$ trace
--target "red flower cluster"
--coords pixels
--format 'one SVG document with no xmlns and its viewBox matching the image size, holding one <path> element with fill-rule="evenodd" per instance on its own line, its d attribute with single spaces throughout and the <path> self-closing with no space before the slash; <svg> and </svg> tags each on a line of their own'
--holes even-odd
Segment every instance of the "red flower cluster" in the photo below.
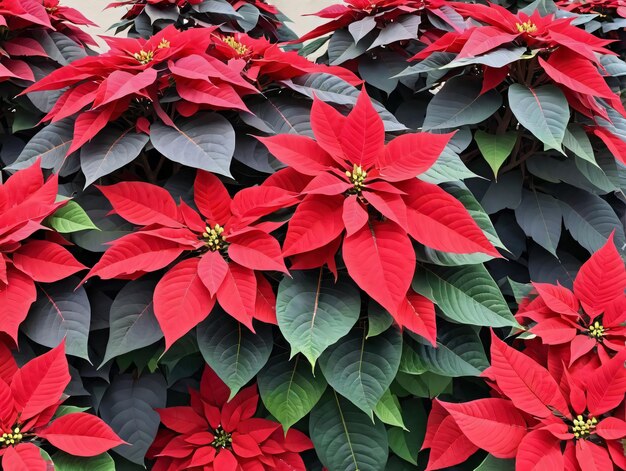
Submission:
<svg viewBox="0 0 626 471">
<path fill-rule="evenodd" d="M 63 341 L 58 347 L 18 368 L 16 363 L 7 347 L 0 343 L 0 453 L 3 471 L 45 471 L 50 468 L 42 456 L 36 442 L 44 440 L 59 449 L 75 456 L 87 457 L 96 456 L 124 443 L 99 417 L 85 413 L 71 413 L 55 418 L 57 411 L 63 400 L 63 392 L 71 380 Z"/>
<path fill-rule="evenodd" d="M 45 0 L 42 4 L 41 0 L 3 0 L 0 4 L 0 30 L 3 30 L 0 41 L 0 82 L 12 79 L 31 81 L 35 80 L 33 73 L 27 62 L 28 57 L 45 57 L 49 56 L 40 42 L 33 38 L 33 32 L 40 30 L 51 32 L 57 30 L 81 45 L 91 45 L 95 44 L 92 38 L 76 25 L 94 25 L 77 10 L 67 7 L 59 6 L 59 0 Z"/>
<path fill-rule="evenodd" d="M 431 302 L 409 290 L 416 264 L 411 238 L 434 249 L 455 253 L 485 253 L 495 257 L 500 256 L 461 203 L 439 187 L 415 178 L 430 168 L 442 153 L 452 135 L 421 133 L 402 135 L 385 144 L 384 124 L 365 92 L 361 92 L 356 105 L 347 118 L 320 100 L 314 101 L 310 122 L 316 139 L 289 134 L 260 138 L 273 155 L 290 167 L 274 174 L 265 183 L 301 193 L 302 199 L 290 221 L 283 249 L 283 255 L 292 259 L 292 269 L 309 269 L 327 264 L 334 271 L 334 257 L 341 245 L 345 264 L 352 279 L 366 292 L 389 311 L 398 323 L 435 342 L 434 308 Z"/>
<path fill-rule="evenodd" d="M 435 400 L 429 419 L 423 448 L 431 448 L 427 471 L 457 465 L 481 448 L 498 458 L 515 458 L 517 471 L 536 470 L 573 471 L 626 469 L 626 458 L 621 440 L 626 437 L 626 409 L 624 403 L 626 391 L 626 347 L 603 365 L 593 362 L 582 368 L 567 369 L 562 362 L 555 361 L 547 363 L 547 368 L 529 356 L 510 347 L 493 335 L 491 351 L 492 366 L 484 373 L 490 379 L 494 397 L 463 403 L 451 403 Z"/>
<path fill-rule="evenodd" d="M 626 348 L 626 297 L 623 293 L 626 289 L 626 269 L 611 237 L 608 243 L 591 257 L 582 267 L 575 280 L 573 292 L 563 286 L 537 283 L 533 284 L 538 296 L 522 305 L 516 316 L 519 321 L 531 325 L 530 332 L 540 338 L 545 345 L 554 346 L 567 364 L 571 365 L 583 356 L 590 354 L 599 358 L 602 363 L 608 362 L 613 354 Z"/>
<path fill-rule="evenodd" d="M 116 213 L 133 224 L 144 226 L 138 231 L 116 240 L 86 277 L 99 276 L 104 279 L 117 278 L 135 278 L 143 274 L 164 268 L 183 254 L 191 256 L 171 268 L 156 286 L 154 297 L 155 314 L 165 335 L 166 349 L 205 318 L 218 300 L 223 309 L 253 331 L 252 319 L 275 323 L 275 296 L 269 283 L 259 271 L 286 271 L 279 243 L 269 234 L 283 223 L 259 222 L 261 218 L 281 207 L 296 203 L 296 199 L 287 191 L 270 187 L 253 187 L 242 190 L 232 199 L 218 178 L 204 171 L 198 171 L 194 187 L 195 202 L 200 214 L 182 201 L 178 207 L 167 191 L 157 186 L 138 182 L 126 182 L 100 188 L 111 203 Z"/>
<path fill-rule="evenodd" d="M 42 222 L 65 202 L 56 202 L 58 190 L 58 176 L 54 175 L 45 181 L 38 162 L 27 169 L 19 171 L 8 179 L 5 184 L 0 184 L 0 304 L 2 311 L 0 318 L 0 332 L 7 334 L 17 343 L 18 327 L 25 319 L 31 305 L 37 298 L 35 282 L 45 283 L 58 281 L 86 268 L 74 258 L 72 254 L 58 243 L 45 240 L 28 240 L 31 235 L 43 227 Z"/>
<path fill-rule="evenodd" d="M 303 434 L 292 428 L 285 436 L 279 423 L 264 419 L 253 417 L 256 411 L 259 397 L 255 386 L 247 387 L 229 401 L 229 389 L 208 366 L 203 373 L 199 391 L 191 390 L 191 406 L 175 407 L 158 410 L 162 423 L 168 429 L 160 431 L 149 453 L 149 458 L 155 458 L 154 471 L 173 471 L 183 469 L 194 471 L 306 471 L 305 465 L 298 453 L 313 448 L 311 441 Z"/>
<path fill-rule="evenodd" d="M 175 91 L 180 99 L 171 105 L 172 110 L 189 117 L 200 109 L 232 109 L 248 111 L 241 97 L 260 92 L 253 83 L 262 78 L 267 82 L 286 79 L 316 71 L 334 72 L 339 69 L 316 65 L 294 53 L 284 52 L 264 40 L 254 40 L 243 35 L 224 39 L 210 33 L 216 29 L 192 29 L 181 32 L 171 25 L 148 40 L 128 38 L 105 38 L 111 50 L 96 57 L 86 57 L 55 71 L 29 88 L 24 93 L 67 88 L 45 119 L 54 122 L 79 113 L 74 128 L 74 138 L 68 154 L 77 150 L 96 135 L 110 122 L 122 116 L 136 120 L 138 131 L 148 132 L 151 114 L 156 114 L 164 124 L 173 125 L 172 120 L 162 107 L 159 100 L 167 92 Z M 359 83 L 356 77 L 344 71 L 355 83 Z M 129 107 L 134 114 L 128 117 Z"/>
<path fill-rule="evenodd" d="M 583 1 L 577 0 L 560 0 L 556 2 L 559 7 L 565 10 L 582 14 L 598 14 L 602 16 L 615 16 L 623 18 L 626 18 L 626 0 L 587 0 Z"/>
</svg>

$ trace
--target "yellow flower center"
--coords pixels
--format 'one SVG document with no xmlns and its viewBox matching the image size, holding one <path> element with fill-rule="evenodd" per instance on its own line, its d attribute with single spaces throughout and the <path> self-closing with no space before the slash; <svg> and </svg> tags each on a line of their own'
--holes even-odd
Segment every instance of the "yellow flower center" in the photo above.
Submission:
<svg viewBox="0 0 626 471">
<path fill-rule="evenodd" d="M 228 433 L 219 425 L 218 428 L 214 431 L 213 436 L 214 434 L 214 439 L 210 445 L 215 448 L 220 449 L 229 448 L 232 444 L 232 434 Z"/>
<path fill-rule="evenodd" d="M 354 186 L 352 192 L 357 193 L 361 193 L 366 186 L 365 181 L 367 176 L 367 172 L 360 165 L 354 164 L 352 171 L 346 171 L 345 173 L 346 175 Z"/>
<path fill-rule="evenodd" d="M 159 44 L 158 47 L 158 49 L 162 49 L 169 48 L 171 45 L 170 41 L 169 41 L 164 38 L 163 38 Z"/>
<path fill-rule="evenodd" d="M 211 229 L 208 225 L 202 235 L 205 242 L 210 251 L 222 251 L 226 249 L 228 245 L 225 238 L 223 234 L 225 228 L 217 224 Z"/>
<path fill-rule="evenodd" d="M 223 37 L 222 40 L 231 47 L 240 55 L 245 55 L 248 51 L 248 47 L 235 40 L 234 37 L 229 36 L 227 37 Z"/>
<path fill-rule="evenodd" d="M 154 52 L 152 51 L 147 51 L 141 50 L 140 52 L 133 54 L 133 56 L 137 61 L 143 65 L 145 65 L 152 61 L 154 57 Z"/>
<path fill-rule="evenodd" d="M 587 439 L 593 431 L 597 425 L 598 421 L 595 417 L 588 417 L 585 421 L 585 419 L 582 415 L 578 415 L 573 421 L 573 426 L 571 427 L 571 431 L 574 435 L 576 439 Z"/>
<path fill-rule="evenodd" d="M 14 446 L 20 443 L 24 436 L 20 432 L 20 428 L 16 426 L 11 433 L 3 433 L 0 437 L 0 445 L 4 447 Z"/>
<path fill-rule="evenodd" d="M 533 33 L 537 31 L 537 26 L 533 23 L 530 20 L 522 23 L 516 23 L 517 30 L 521 33 L 526 33 L 528 34 Z"/>
<path fill-rule="evenodd" d="M 589 336 L 593 338 L 599 339 L 603 337 L 605 333 L 605 328 L 601 325 L 599 321 L 595 321 L 594 323 L 589 326 L 588 331 Z"/>
</svg>

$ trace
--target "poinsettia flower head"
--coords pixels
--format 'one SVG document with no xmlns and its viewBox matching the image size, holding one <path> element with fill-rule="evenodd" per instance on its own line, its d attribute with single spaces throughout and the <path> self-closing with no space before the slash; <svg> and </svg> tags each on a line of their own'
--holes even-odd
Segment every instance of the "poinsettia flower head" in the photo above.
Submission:
<svg viewBox="0 0 626 471">
<path fill-rule="evenodd" d="M 237 59 L 246 61 L 245 75 L 252 81 L 259 83 L 260 88 L 285 80 L 301 76 L 308 73 L 327 73 L 335 75 L 355 86 L 363 82 L 355 74 L 342 67 L 317 64 L 300 55 L 295 51 L 284 51 L 277 45 L 264 38 L 255 38 L 243 33 L 236 33 L 231 35 L 217 36 L 215 46 L 220 54 L 228 60 Z"/>
<path fill-rule="evenodd" d="M 538 283 L 533 284 L 537 295 L 532 301 L 525 303 L 516 316 L 518 320 L 533 323 L 530 332 L 536 335 L 547 345 L 569 345 L 570 364 L 591 352 L 605 359 L 626 348 L 626 269 L 611 235 L 605 245 L 591 256 L 589 260 L 582 266 L 574 282 L 573 292 L 563 286 Z"/>
<path fill-rule="evenodd" d="M 89 457 L 96 456 L 124 443 L 100 418 L 85 412 L 71 413 L 55 417 L 56 412 L 65 399 L 63 392 L 71 380 L 63 341 L 59 346 L 18 368 L 9 349 L 5 345 L 0 343 L 0 360 L 2 364 L 0 371 L 0 454 L 3 471 L 46 470 L 48 465 L 40 453 L 38 445 L 43 439 L 60 450 L 75 456 Z M 28 467 L 24 468 L 26 462 Z"/>
<path fill-rule="evenodd" d="M 556 3 L 561 9 L 581 14 L 599 14 L 598 18 L 602 20 L 608 16 L 626 18 L 626 2 L 623 0 L 587 0 L 583 1 L 577 0 L 559 0 Z"/>
<path fill-rule="evenodd" d="M 30 167 L 17 172 L 4 183 L 0 184 L 0 305 L 4 314 L 0 317 L 0 332 L 7 334 L 17 343 L 18 328 L 26 317 L 29 309 L 36 298 L 36 283 L 45 283 L 58 281 L 86 268 L 74 258 L 69 251 L 58 243 L 46 240 L 28 239 L 37 231 L 44 228 L 42 221 L 66 202 L 56 200 L 58 191 L 58 178 L 56 174 L 45 180 L 38 161 Z"/>
<path fill-rule="evenodd" d="M 415 178 L 431 167 L 442 153 L 453 134 L 418 133 L 402 135 L 385 144 L 384 124 L 366 93 L 362 91 L 353 110 L 346 117 L 317 98 L 314 102 L 311 115 L 311 124 L 315 138 L 290 134 L 259 138 L 275 157 L 290 167 L 278 172 L 264 184 L 269 186 L 298 181 L 302 183 L 300 190 L 303 197 L 290 220 L 282 254 L 292 258 L 292 269 L 314 268 L 326 264 L 334 270 L 334 257 L 341 244 L 345 264 L 351 277 L 362 289 L 390 312 L 398 323 L 432 340 L 434 313 L 432 304 L 409 290 L 416 264 L 411 238 L 434 249 L 456 253 L 479 252 L 498 257 L 498 253 L 460 202 L 437 186 Z"/>
<path fill-rule="evenodd" d="M 591 370 L 581 378 L 575 378 L 564 368 L 558 377 L 522 352 L 517 351 L 492 335 L 491 357 L 492 365 L 485 373 L 494 383 L 494 397 L 463 403 L 449 403 L 436 400 L 429 418 L 423 448 L 431 449 L 427 470 L 434 470 L 456 465 L 464 461 L 479 449 L 485 450 L 495 457 L 504 459 L 515 458 L 517 471 L 534 469 L 583 470 L 626 469 L 626 459 L 621 441 L 626 435 L 626 423 L 623 410 L 626 391 L 626 348 L 608 362 Z"/>
<path fill-rule="evenodd" d="M 297 203 L 297 199 L 290 192 L 273 187 L 250 187 L 239 192 L 232 198 L 219 179 L 208 172 L 198 171 L 194 186 L 194 198 L 197 211 L 182 201 L 178 206 L 167 191 L 155 185 L 138 182 L 126 182 L 99 188 L 111 203 L 116 214 L 141 228 L 136 231 L 115 241 L 85 278 L 97 276 L 103 279 L 118 278 L 134 278 L 166 267 L 182 256 L 186 257 L 168 271 L 156 286 L 154 297 L 154 311 L 165 336 L 166 348 L 206 318 L 217 301 L 223 309 L 253 331 L 253 319 L 275 323 L 275 295 L 267 279 L 262 275 L 261 271 L 276 271 L 287 272 L 278 241 L 269 234 L 283 224 L 260 220 L 275 210 Z"/>
<path fill-rule="evenodd" d="M 298 453 L 314 448 L 310 439 L 293 428 L 285 435 L 279 423 L 255 417 L 259 398 L 255 385 L 245 388 L 229 400 L 230 390 L 210 368 L 206 367 L 203 374 L 199 391 L 191 390 L 191 405 L 156 410 L 166 428 L 160 431 L 147 457 L 156 459 L 154 470 L 158 471 L 175 469 L 229 471 L 263 470 L 268 471 L 287 469 L 295 471 L 306 471 L 305 465 Z"/>
</svg>

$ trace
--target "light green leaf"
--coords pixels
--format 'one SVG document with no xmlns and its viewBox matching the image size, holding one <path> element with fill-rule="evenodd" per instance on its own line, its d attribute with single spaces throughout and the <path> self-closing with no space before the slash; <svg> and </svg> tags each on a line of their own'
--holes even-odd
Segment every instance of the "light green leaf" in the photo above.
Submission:
<svg viewBox="0 0 626 471">
<path fill-rule="evenodd" d="M 581 126 L 575 123 L 570 123 L 566 128 L 563 141 L 563 145 L 569 150 L 577 156 L 589 162 L 597 167 L 598 165 L 596 162 L 592 145 L 587 134 Z"/>
<path fill-rule="evenodd" d="M 566 128 L 570 118 L 570 110 L 566 97 L 560 89 L 553 85 L 546 85 L 535 88 L 528 88 L 520 84 L 512 84 L 508 89 L 509 105 L 518 122 L 548 147 L 561 151 Z"/>
<path fill-rule="evenodd" d="M 267 365 L 258 373 L 257 380 L 261 399 L 268 410 L 283 426 L 285 432 L 293 425 L 309 413 L 322 396 L 327 386 L 325 379 L 319 371 L 314 375 L 304 356 L 297 355 L 293 360 L 289 361 L 289 355 L 285 353 L 271 358 Z"/>
<path fill-rule="evenodd" d="M 347 334 L 359 318 L 361 306 L 360 293 L 354 284 L 346 279 L 340 279 L 336 284 L 331 277 L 324 277 L 322 270 L 318 272 L 295 272 L 292 278 L 284 277 L 279 286 L 276 305 L 278 325 L 282 333 L 291 346 L 291 354 L 303 353 L 313 366 L 321 354 L 331 345 Z"/>
<path fill-rule="evenodd" d="M 269 359 L 273 345 L 272 330 L 268 324 L 256 324 L 254 333 L 217 307 L 197 328 L 197 338 L 200 351 L 206 362 L 225 383 L 231 390 L 231 398 L 257 374 Z"/>
<path fill-rule="evenodd" d="M 482 264 L 456 267 L 418 267 L 412 285 L 414 290 L 436 303 L 448 319 L 461 323 L 481 326 L 502 327 L 519 327 L 496 283 Z"/>
<path fill-rule="evenodd" d="M 493 171 L 494 175 L 497 180 L 497 175 L 500 168 L 511 153 L 514 147 L 518 137 L 516 132 L 507 132 L 497 135 L 492 135 L 481 130 L 477 130 L 474 137 L 481 153 Z"/>
<path fill-rule="evenodd" d="M 397 397 L 388 390 L 386 390 L 374 410 L 376 417 L 384 423 L 393 426 L 403 428 L 401 429 L 407 430 L 403 422 L 400 404 Z"/>
<path fill-rule="evenodd" d="M 47 220 L 47 224 L 53 229 L 60 233 L 71 233 L 89 229 L 99 230 L 79 204 L 70 200 L 63 206 L 54 212 Z"/>
<path fill-rule="evenodd" d="M 321 370 L 329 384 L 339 393 L 348 399 L 371 417 L 374 409 L 392 382 L 398 371 L 402 349 L 402 336 L 397 329 L 392 328 L 377 336 L 367 339 L 365 330 L 355 329 L 326 350 L 320 358 L 320 364 Z"/>
<path fill-rule="evenodd" d="M 383 423 L 379 421 L 374 422 L 365 414 L 349 402 L 332 391 L 328 391 L 310 413 L 309 432 L 320 460 L 329 471 L 384 471 L 387 462 L 389 451 L 387 434 Z"/>
</svg>

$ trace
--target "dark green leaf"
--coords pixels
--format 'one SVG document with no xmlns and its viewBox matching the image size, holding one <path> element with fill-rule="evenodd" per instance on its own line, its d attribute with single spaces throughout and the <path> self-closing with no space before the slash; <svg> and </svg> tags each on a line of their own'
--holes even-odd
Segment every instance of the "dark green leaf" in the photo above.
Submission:
<svg viewBox="0 0 626 471">
<path fill-rule="evenodd" d="M 54 464 L 55 471 L 116 471 L 115 463 L 109 454 L 105 453 L 94 457 L 77 457 L 58 451 L 60 452 L 55 453 L 52 459 Z"/>
<path fill-rule="evenodd" d="M 64 163 L 67 152 L 72 144 L 74 123 L 73 119 L 66 119 L 50 124 L 44 127 L 34 136 L 30 140 L 26 145 L 14 163 L 6 169 L 17 170 L 29 167 L 40 157 L 42 167 L 58 171 Z"/>
<path fill-rule="evenodd" d="M 368 330 L 367 337 L 374 337 L 384 332 L 393 325 L 393 318 L 384 308 L 374 301 L 370 300 L 368 311 Z"/>
<path fill-rule="evenodd" d="M 516 221 L 528 236 L 551 253 L 555 255 L 561 234 L 562 218 L 562 211 L 558 201 L 554 198 L 546 194 L 535 191 L 524 190 L 522 196 L 522 202 L 515 210 Z"/>
</svg>

